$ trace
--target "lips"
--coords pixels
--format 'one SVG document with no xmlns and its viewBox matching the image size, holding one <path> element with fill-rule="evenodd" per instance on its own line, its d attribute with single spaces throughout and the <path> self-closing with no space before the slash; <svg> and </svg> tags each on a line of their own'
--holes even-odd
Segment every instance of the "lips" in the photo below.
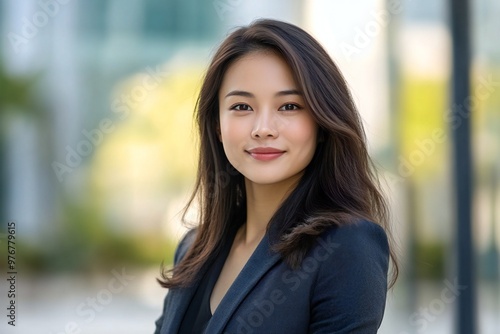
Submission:
<svg viewBox="0 0 500 334">
<path fill-rule="evenodd" d="M 285 151 L 270 147 L 258 147 L 245 151 L 251 155 L 254 159 L 262 161 L 269 161 L 275 159 L 279 157 L 285 153 Z"/>
</svg>

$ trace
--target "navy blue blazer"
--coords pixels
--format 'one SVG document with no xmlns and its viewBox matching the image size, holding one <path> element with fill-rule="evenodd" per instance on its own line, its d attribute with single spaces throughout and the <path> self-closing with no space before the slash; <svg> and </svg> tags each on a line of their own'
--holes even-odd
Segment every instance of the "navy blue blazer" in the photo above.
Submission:
<svg viewBox="0 0 500 334">
<path fill-rule="evenodd" d="M 304 258 L 300 268 L 293 270 L 283 261 L 280 255 L 271 251 L 267 233 L 263 238 L 221 301 L 206 328 L 206 334 L 225 333 L 235 334 L 240 333 L 290 334 L 297 333 L 376 333 L 382 321 L 386 300 L 389 251 L 386 234 L 379 225 L 365 220 L 354 224 L 330 228 L 318 237 Z M 187 288 L 170 289 L 165 299 L 163 313 L 157 321 L 155 334 L 168 334 L 177 333 L 184 315 L 198 285 L 195 284 Z M 194 240 L 195 230 L 191 230 L 184 237 L 177 248 L 174 260 L 174 266 L 182 258 Z"/>
</svg>

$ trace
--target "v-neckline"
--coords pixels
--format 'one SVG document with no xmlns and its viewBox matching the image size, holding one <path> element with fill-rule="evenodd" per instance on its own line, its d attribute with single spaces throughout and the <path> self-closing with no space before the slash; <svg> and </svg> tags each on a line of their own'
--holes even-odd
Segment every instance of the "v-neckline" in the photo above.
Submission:
<svg viewBox="0 0 500 334">
<path fill-rule="evenodd" d="M 249 261 L 264 238 L 264 234 L 256 244 L 245 262 L 241 267 L 239 271 L 229 285 L 216 306 L 213 312 L 211 302 L 212 295 L 227 262 L 231 252 L 235 246 L 235 242 L 238 235 L 239 228 L 244 228 L 244 222 L 231 234 L 230 242 L 226 243 L 224 247 L 224 251 L 220 254 L 224 256 L 219 256 L 217 260 L 222 262 L 222 264 L 218 263 L 218 272 L 217 276 L 211 287 L 208 299 L 208 303 L 209 311 L 212 316 L 218 310 L 220 305 L 223 301 L 229 291 L 234 284 Z M 220 264 L 220 270 L 219 268 Z"/>
<path fill-rule="evenodd" d="M 210 280 L 209 291 L 207 299 L 208 309 L 211 316 L 216 312 L 220 302 L 214 312 L 212 309 L 210 300 L 211 300 L 212 293 L 224 267 L 224 265 L 231 251 L 232 246 L 234 242 L 234 239 L 237 233 L 232 233 L 231 236 L 232 241 L 225 243 L 221 251 L 218 255 L 213 264 L 216 275 L 210 275 Z"/>
</svg>

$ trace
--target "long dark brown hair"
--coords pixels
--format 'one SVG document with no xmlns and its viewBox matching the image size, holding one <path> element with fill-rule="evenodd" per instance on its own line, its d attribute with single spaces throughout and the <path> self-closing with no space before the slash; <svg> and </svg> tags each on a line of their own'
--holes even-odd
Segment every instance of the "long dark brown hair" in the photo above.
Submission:
<svg viewBox="0 0 500 334">
<path fill-rule="evenodd" d="M 252 52 L 261 51 L 271 51 L 281 56 L 289 66 L 319 129 L 319 139 L 315 153 L 298 184 L 274 214 L 267 226 L 273 249 L 278 252 L 289 266 L 296 269 L 317 236 L 331 226 L 348 224 L 360 219 L 370 220 L 382 226 L 389 237 L 392 265 L 392 277 L 389 285 L 392 286 L 399 273 L 388 222 L 388 208 L 380 189 L 374 166 L 367 152 L 365 133 L 357 110 L 343 76 L 328 54 L 316 40 L 303 30 L 291 24 L 274 20 L 261 19 L 232 33 L 225 39 L 216 52 L 206 73 L 196 107 L 196 120 L 199 132 L 200 148 L 197 176 L 194 190 L 184 212 L 197 200 L 199 204 L 199 222 L 194 242 L 180 262 L 169 271 L 162 267 L 162 286 L 168 288 L 187 286 L 193 282 L 204 265 L 216 255 L 224 240 L 236 224 L 240 224 L 246 215 L 245 178 L 230 165 L 217 134 L 219 119 L 219 106 L 218 95 L 225 72 L 234 61 Z"/>
</svg>

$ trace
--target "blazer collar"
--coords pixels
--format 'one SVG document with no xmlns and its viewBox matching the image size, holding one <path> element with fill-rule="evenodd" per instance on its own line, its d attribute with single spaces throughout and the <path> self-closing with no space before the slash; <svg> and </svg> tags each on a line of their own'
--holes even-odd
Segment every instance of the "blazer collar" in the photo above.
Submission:
<svg viewBox="0 0 500 334">
<path fill-rule="evenodd" d="M 271 251 L 268 233 L 266 233 L 253 253 L 221 301 L 209 322 L 206 329 L 205 333 L 221 333 L 226 324 L 236 309 L 246 296 L 266 272 L 280 259 L 280 255 Z"/>
</svg>

